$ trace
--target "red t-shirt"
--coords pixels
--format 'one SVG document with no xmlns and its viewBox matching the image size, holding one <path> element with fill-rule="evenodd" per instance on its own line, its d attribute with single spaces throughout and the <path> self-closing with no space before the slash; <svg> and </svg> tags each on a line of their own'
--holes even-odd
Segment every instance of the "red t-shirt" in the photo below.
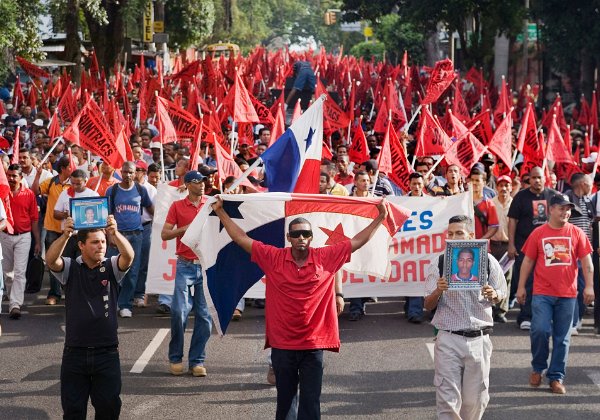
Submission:
<svg viewBox="0 0 600 420">
<path fill-rule="evenodd" d="M 476 239 L 480 239 L 487 231 L 489 227 L 495 227 L 499 226 L 499 221 L 497 213 L 496 207 L 492 200 L 485 198 L 474 207 L 486 217 L 487 222 L 488 223 L 484 225 L 477 216 L 477 210 L 475 213 L 475 235 Z"/>
<path fill-rule="evenodd" d="M 301 350 L 324 349 L 338 352 L 340 345 L 337 315 L 334 296 L 334 275 L 351 257 L 351 241 L 344 241 L 334 245 L 320 248 L 311 248 L 305 265 L 300 267 L 294 262 L 290 248 L 278 248 L 254 240 L 252 248 L 251 258 L 266 274 L 266 307 L 265 311 L 266 339 L 265 348 L 271 347 L 288 350 Z"/>
<path fill-rule="evenodd" d="M 184 185 L 184 178 L 182 177 L 180 177 L 176 179 L 169 182 L 168 185 L 171 186 L 175 187 L 179 187 L 182 185 Z"/>
<path fill-rule="evenodd" d="M 551 228 L 547 222 L 534 230 L 525 243 L 522 250 L 526 256 L 536 261 L 534 271 L 533 294 L 560 297 L 567 297 L 571 298 L 577 296 L 577 260 L 583 258 L 592 252 L 592 248 L 588 239 L 581 229 L 569 223 L 559 229 Z"/>
<path fill-rule="evenodd" d="M 165 222 L 178 227 L 182 227 L 190 224 L 199 212 L 207 199 L 203 196 L 199 205 L 196 207 L 187 197 L 172 203 L 169 209 Z M 181 237 L 176 237 L 176 255 L 181 256 L 184 258 L 191 260 L 197 259 L 196 254 L 187 246 L 181 242 Z"/>
<path fill-rule="evenodd" d="M 31 231 L 32 222 L 37 222 L 39 218 L 39 213 L 35 194 L 28 188 L 21 187 L 17 193 L 13 195 L 12 190 L 9 196 L 11 211 L 13 219 L 13 227 L 15 233 L 22 233 Z"/>
</svg>

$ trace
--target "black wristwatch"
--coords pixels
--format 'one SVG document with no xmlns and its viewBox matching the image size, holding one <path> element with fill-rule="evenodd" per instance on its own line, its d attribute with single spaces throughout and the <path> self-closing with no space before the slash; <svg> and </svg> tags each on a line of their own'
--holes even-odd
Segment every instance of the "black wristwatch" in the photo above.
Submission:
<svg viewBox="0 0 600 420">
<path fill-rule="evenodd" d="M 338 297 L 344 298 L 344 294 L 342 293 L 337 293 L 335 294 L 337 298 Z"/>
</svg>

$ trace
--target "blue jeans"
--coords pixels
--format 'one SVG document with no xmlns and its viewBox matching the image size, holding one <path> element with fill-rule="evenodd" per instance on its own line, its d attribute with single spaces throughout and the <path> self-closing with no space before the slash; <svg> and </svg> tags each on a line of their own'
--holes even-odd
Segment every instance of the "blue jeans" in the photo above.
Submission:
<svg viewBox="0 0 600 420">
<path fill-rule="evenodd" d="M 135 298 L 144 298 L 145 293 L 149 259 L 151 240 L 152 227 L 152 223 L 148 223 L 147 225 L 143 226 L 144 229 L 142 237 L 141 256 L 139 271 L 136 287 L 134 295 Z"/>
<path fill-rule="evenodd" d="M 577 302 L 574 310 L 572 326 L 575 327 L 585 314 L 586 306 L 583 299 L 583 291 L 585 287 L 585 279 L 583 275 L 583 269 L 582 271 L 581 261 L 578 261 L 577 292 Z"/>
<path fill-rule="evenodd" d="M 164 304 L 170 307 L 171 307 L 172 301 L 172 295 L 159 294 L 158 299 L 158 304 L 160 305 Z"/>
<path fill-rule="evenodd" d="M 365 314 L 366 303 L 367 299 L 365 298 L 350 298 L 350 303 L 349 310 L 350 314 Z"/>
<path fill-rule="evenodd" d="M 47 297 L 55 297 L 60 299 L 62 294 L 61 284 L 60 283 L 53 274 L 49 270 L 50 288 Z M 45 246 L 46 252 L 53 242 L 58 239 L 59 236 L 61 236 L 61 233 L 56 232 L 48 230 L 46 233 L 45 241 Z"/>
<path fill-rule="evenodd" d="M 189 368 L 203 364 L 206 356 L 205 348 L 211 333 L 212 322 L 204 295 L 201 266 L 196 264 L 178 259 L 176 267 L 176 274 L 174 292 L 171 307 L 171 337 L 168 356 L 171 363 L 180 363 L 183 357 L 184 335 L 189 313 L 194 310 L 195 319 L 189 354 Z"/>
<path fill-rule="evenodd" d="M 418 318 L 423 317 L 423 312 L 424 298 L 416 296 L 417 297 L 406 297 L 404 308 L 406 315 L 409 319 L 414 318 Z"/>
<path fill-rule="evenodd" d="M 565 298 L 542 295 L 533 295 L 532 300 L 532 315 L 530 335 L 533 371 L 541 373 L 544 369 L 548 369 L 546 375 L 550 381 L 557 380 L 562 382 L 565 376 L 566 365 L 570 341 L 570 332 L 573 314 L 577 298 Z M 552 353 L 548 367 L 549 341 L 552 336 L 553 344 Z"/>
<path fill-rule="evenodd" d="M 96 412 L 95 419 L 118 419 L 121 411 L 121 374 L 118 348 L 79 348 L 65 347 L 63 354 L 60 379 L 61 379 L 61 401 L 64 414 L 63 418 L 75 420 L 86 419 L 88 401 L 90 397 Z"/>
<path fill-rule="evenodd" d="M 300 420 L 309 419 L 320 419 L 320 401 L 323 372 L 323 350 L 285 350 L 273 348 L 271 354 L 272 364 L 276 378 L 277 399 L 276 420 L 296 419 Z M 300 390 L 297 407 L 294 400 L 298 391 L 298 386 Z"/>
<path fill-rule="evenodd" d="M 124 237 L 128 240 L 132 247 L 134 252 L 134 257 L 133 262 L 128 272 L 123 279 L 121 283 L 121 288 L 118 299 L 118 305 L 119 309 L 132 309 L 133 300 L 140 268 L 140 264 L 142 257 L 141 253 L 143 236 L 142 231 L 138 231 L 134 232 L 130 232 L 122 233 Z M 118 252 L 115 247 L 111 247 L 112 255 L 116 255 Z"/>
<path fill-rule="evenodd" d="M 517 317 L 517 324 L 520 324 L 524 321 L 531 321 L 532 315 L 532 296 L 534 276 L 532 272 L 527 279 L 525 284 L 526 294 L 526 299 L 524 304 L 520 305 L 520 311 Z M 511 280 L 511 295 L 515 295 L 518 286 L 521 266 L 525 255 L 521 252 L 516 258 L 513 268 L 513 277 Z M 512 292 L 514 287 L 514 293 Z"/>
</svg>

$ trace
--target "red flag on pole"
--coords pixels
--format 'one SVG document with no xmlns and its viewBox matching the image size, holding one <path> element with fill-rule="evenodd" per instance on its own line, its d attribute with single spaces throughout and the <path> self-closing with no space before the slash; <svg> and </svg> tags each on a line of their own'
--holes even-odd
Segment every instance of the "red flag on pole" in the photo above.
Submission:
<svg viewBox="0 0 600 420">
<path fill-rule="evenodd" d="M 543 149 L 538 137 L 534 109 L 531 103 L 528 105 L 523 118 L 517 144 L 517 148 L 524 156 L 529 157 L 529 160 L 536 161 L 543 159 Z"/>
<path fill-rule="evenodd" d="M 390 132 L 390 146 L 392 165 L 393 167 L 392 172 L 387 176 L 406 193 L 410 190 L 409 183 L 410 185 L 409 178 L 410 174 L 414 172 L 407 159 L 405 150 L 398 137 L 395 130 L 391 129 Z"/>
<path fill-rule="evenodd" d="M 221 180 L 223 180 L 229 176 L 234 176 L 236 180 L 241 178 L 243 173 L 233 158 L 218 142 L 214 142 L 215 150 L 215 159 L 217 162 L 218 175 Z M 254 187 L 247 178 L 244 178 L 240 184 L 248 187 L 254 189 Z"/>
<path fill-rule="evenodd" d="M 238 73 L 235 73 L 235 82 L 233 88 L 229 90 L 229 92 L 223 101 L 223 105 L 228 109 L 236 123 L 241 123 L 245 122 L 252 123 L 258 123 L 260 120 L 255 110 L 248 92 Z"/>
<path fill-rule="evenodd" d="M 437 120 L 432 115 L 427 107 L 423 107 L 421 113 L 419 126 L 417 134 L 417 143 L 415 152 L 415 156 L 420 157 L 426 156 L 441 155 L 445 153 L 452 143 L 450 139 Z"/>
<path fill-rule="evenodd" d="M 293 124 L 301 115 L 302 114 L 301 107 L 300 102 L 301 104 L 300 98 L 295 104 L 292 116 L 291 123 Z"/>
<path fill-rule="evenodd" d="M 10 203 L 10 198 L 11 192 L 10 188 L 4 168 L 4 165 L 0 164 L 0 198 L 4 206 L 7 217 L 6 232 L 10 234 L 14 234 L 13 222 L 14 224 Z"/>
<path fill-rule="evenodd" d="M 390 131 L 393 130 L 392 125 L 388 123 L 386 134 L 377 160 L 379 172 L 387 174 L 391 174 L 393 170 L 391 153 L 390 138 Z"/>
<path fill-rule="evenodd" d="M 13 152 L 11 160 L 11 164 L 17 164 L 19 163 L 19 159 L 20 139 L 19 140 L 20 134 L 20 126 L 17 126 L 13 140 Z"/>
<path fill-rule="evenodd" d="M 12 98 L 13 104 L 16 110 L 18 110 L 20 104 L 24 104 L 25 100 L 24 94 L 22 90 L 22 86 L 20 82 L 20 78 L 17 76 L 15 85 L 14 85 Z"/>
<path fill-rule="evenodd" d="M 165 99 L 157 96 L 156 107 L 156 120 L 158 127 L 159 133 L 159 137 L 160 141 L 164 144 L 174 142 L 176 142 L 178 139 L 177 133 L 173 123 L 169 115 L 168 108 L 168 101 Z"/>
<path fill-rule="evenodd" d="M 270 137 L 269 146 L 271 146 L 285 131 L 285 118 L 283 112 L 282 106 L 279 106 L 276 116 L 275 121 L 272 128 Z"/>
<path fill-rule="evenodd" d="M 547 143 L 546 158 L 551 161 L 558 163 L 573 163 L 573 158 L 570 151 L 567 148 L 560 133 L 560 131 L 555 116 L 553 118 L 548 135 Z"/>
<path fill-rule="evenodd" d="M 450 164 L 455 164 L 461 168 L 461 173 L 467 177 L 473 165 L 478 162 L 481 157 L 485 152 L 485 147 L 473 136 L 468 132 L 467 132 L 449 148 L 445 155 L 446 161 Z"/>
<path fill-rule="evenodd" d="M 177 137 L 191 139 L 194 137 L 199 121 L 193 115 L 174 103 L 160 96 L 156 96 L 157 102 L 161 103 L 162 109 L 166 110 L 167 115 L 176 132 Z M 161 118 L 165 117 L 161 114 Z M 158 112 L 157 117 L 158 119 Z"/>
<path fill-rule="evenodd" d="M 22 57 L 18 56 L 15 58 L 21 67 L 27 74 L 33 78 L 37 77 L 38 78 L 50 78 L 50 74 L 44 70 L 40 67 L 28 61 Z"/>
<path fill-rule="evenodd" d="M 354 131 L 354 135 L 352 139 L 352 143 L 348 151 L 348 156 L 351 161 L 357 164 L 361 164 L 366 161 L 370 158 L 368 145 L 365 134 L 362 128 L 362 117 L 356 127 Z"/>
<path fill-rule="evenodd" d="M 485 145 L 489 144 L 493 136 L 491 124 L 490 110 L 488 109 L 478 114 L 470 121 L 469 126 L 469 130 Z"/>
<path fill-rule="evenodd" d="M 447 59 L 436 62 L 428 83 L 425 96 L 421 102 L 422 105 L 426 105 L 437 101 L 438 99 L 450 85 L 454 79 L 455 75 L 452 61 L 450 59 Z"/>
<path fill-rule="evenodd" d="M 489 144 L 489 150 L 496 154 L 505 164 L 508 168 L 512 170 L 512 118 L 511 116 L 512 108 L 510 108 L 505 119 L 501 122 Z"/>
</svg>

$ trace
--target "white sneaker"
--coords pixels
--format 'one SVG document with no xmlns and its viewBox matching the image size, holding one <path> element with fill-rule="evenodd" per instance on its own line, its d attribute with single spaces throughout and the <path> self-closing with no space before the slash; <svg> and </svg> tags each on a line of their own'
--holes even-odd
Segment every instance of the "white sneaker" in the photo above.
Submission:
<svg viewBox="0 0 600 420">
<path fill-rule="evenodd" d="M 570 334 L 571 336 L 578 335 L 579 333 L 576 327 L 571 327 Z"/>
<path fill-rule="evenodd" d="M 582 319 L 580 319 L 575 327 L 577 329 L 581 329 L 582 327 Z"/>
<path fill-rule="evenodd" d="M 119 312 L 120 317 L 125 318 L 131 318 L 132 316 L 132 311 L 128 309 L 124 308 L 126 309 L 121 309 Z"/>
<path fill-rule="evenodd" d="M 523 321 L 522 323 L 521 321 L 520 328 L 522 330 L 530 330 L 531 328 L 531 322 L 529 321 Z"/>
<path fill-rule="evenodd" d="M 146 306 L 144 298 L 135 298 L 133 301 L 133 305 L 134 307 L 138 307 L 142 308 L 146 307 Z"/>
</svg>

